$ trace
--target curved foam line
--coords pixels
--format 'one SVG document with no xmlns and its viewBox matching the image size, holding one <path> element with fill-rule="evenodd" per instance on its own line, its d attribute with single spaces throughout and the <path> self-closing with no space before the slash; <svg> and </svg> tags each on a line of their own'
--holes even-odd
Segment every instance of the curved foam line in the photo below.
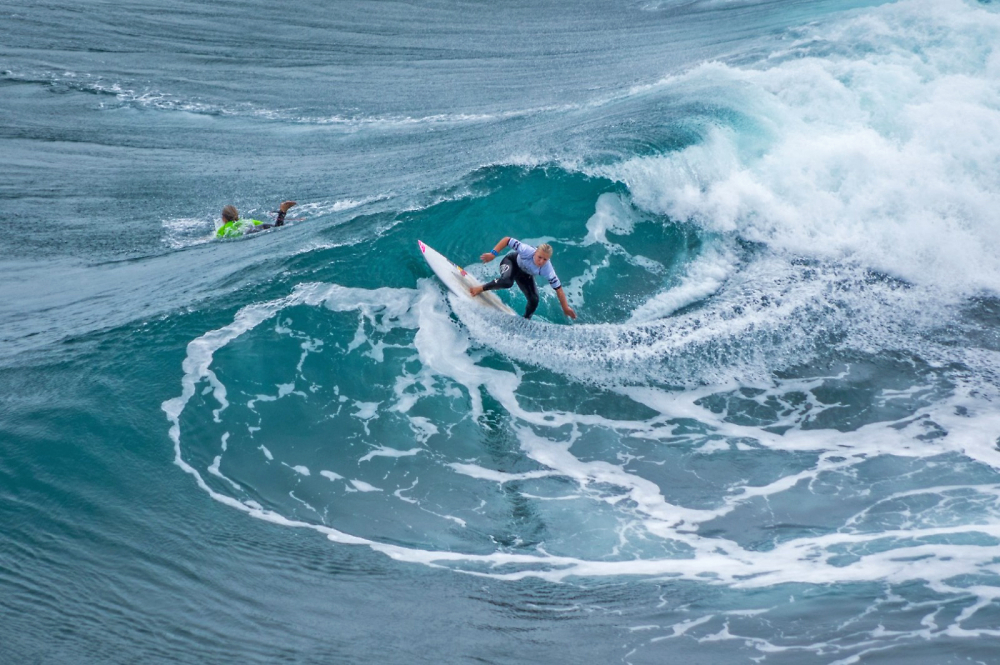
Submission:
<svg viewBox="0 0 1000 665">
<path fill-rule="evenodd" d="M 558 582 L 569 576 L 675 576 L 737 587 L 763 587 L 790 582 L 901 581 L 924 579 L 942 589 L 951 589 L 940 565 L 943 560 L 958 561 L 970 569 L 993 565 L 991 546 L 925 544 L 919 539 L 952 535 L 978 535 L 1000 539 L 1000 524 L 977 524 L 872 532 L 841 532 L 781 542 L 768 552 L 747 550 L 730 541 L 682 532 L 676 528 L 678 521 L 700 522 L 727 513 L 746 500 L 783 491 L 800 481 L 849 465 L 851 461 L 829 454 L 814 469 L 777 480 L 766 486 L 747 488 L 742 495 L 731 497 L 715 510 L 692 510 L 669 505 L 652 482 L 605 462 L 582 462 L 569 452 L 569 444 L 553 443 L 536 435 L 529 426 L 514 428 L 526 454 L 550 469 L 536 475 L 564 475 L 581 484 L 610 483 L 623 488 L 638 510 L 663 526 L 646 523 L 652 534 L 684 543 L 694 549 L 694 557 L 615 561 L 586 560 L 569 556 L 499 552 L 484 555 L 406 548 L 355 536 L 327 526 L 287 518 L 250 500 L 244 501 L 216 492 L 182 456 L 180 417 L 200 381 L 208 380 L 221 406 L 225 404 L 225 390 L 209 369 L 215 352 L 284 309 L 299 304 L 322 305 L 338 311 L 379 309 L 406 326 L 418 328 L 415 344 L 424 365 L 466 386 L 474 403 L 483 386 L 520 422 L 550 427 L 587 422 L 608 425 L 607 419 L 573 414 L 533 414 L 519 407 L 514 393 L 520 378 L 497 370 L 479 367 L 467 356 L 468 339 L 461 337 L 444 312 L 439 292 L 426 280 L 418 290 L 390 289 L 367 290 L 320 284 L 302 284 L 290 296 L 240 309 L 232 323 L 191 341 L 183 364 L 182 395 L 163 402 L 177 463 L 212 499 L 259 519 L 285 526 L 311 529 L 338 543 L 366 546 L 396 560 L 441 567 L 447 563 L 489 567 L 489 571 L 453 568 L 460 572 L 508 580 L 536 577 Z M 863 428 L 853 435 L 838 433 L 795 441 L 809 449 L 835 449 L 844 438 L 862 440 L 879 431 L 909 445 L 905 433 L 880 425 Z M 904 541 L 890 550 L 859 554 L 856 563 L 833 565 L 834 546 L 874 543 L 888 539 Z M 534 473 L 518 476 L 496 473 L 468 465 L 452 465 L 454 471 L 499 482 L 534 477 Z M 678 415 L 673 405 L 660 403 L 648 389 L 627 391 L 653 408 Z M 761 431 L 733 425 L 728 434 L 761 436 Z M 649 423 L 617 423 L 625 428 L 650 428 Z M 953 425 L 944 414 L 933 415 L 949 427 Z M 514 572 L 495 569 L 510 565 L 522 567 Z M 324 477 L 341 476 L 323 471 Z M 616 503 L 617 497 L 601 497 Z"/>
</svg>

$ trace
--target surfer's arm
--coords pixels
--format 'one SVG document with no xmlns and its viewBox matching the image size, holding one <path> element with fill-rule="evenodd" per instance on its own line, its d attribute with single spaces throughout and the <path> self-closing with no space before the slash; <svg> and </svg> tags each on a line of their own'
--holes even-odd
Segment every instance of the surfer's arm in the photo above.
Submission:
<svg viewBox="0 0 1000 665">
<path fill-rule="evenodd" d="M 559 300 L 564 314 L 572 319 L 576 319 L 576 313 L 570 306 L 566 295 L 563 288 L 561 286 L 555 290 Z"/>
<path fill-rule="evenodd" d="M 482 262 L 487 263 L 493 260 L 503 249 L 507 247 L 511 239 L 509 236 L 505 236 L 501 241 L 497 243 L 491 252 L 482 254 L 480 258 Z"/>
</svg>

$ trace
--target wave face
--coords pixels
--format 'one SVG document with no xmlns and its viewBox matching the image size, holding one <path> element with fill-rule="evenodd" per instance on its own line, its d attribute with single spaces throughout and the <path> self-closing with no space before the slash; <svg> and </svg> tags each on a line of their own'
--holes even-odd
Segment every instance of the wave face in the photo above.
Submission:
<svg viewBox="0 0 1000 665">
<path fill-rule="evenodd" d="M 1000 333 L 1000 181 L 1000 18 L 993 4 L 952 0 L 857 3 L 660 2 L 503 5 L 340 3 L 335 10 L 304 4 L 158 2 L 149 7 L 61 4 L 7 9 L 0 30 L 0 137 L 5 149 L 0 196 L 8 216 L 0 297 L 0 511 L 1 650 L 10 662 L 255 661 L 615 662 L 926 663 L 991 662 L 1000 641 Z M 533 321 L 501 315 L 449 294 L 418 255 L 419 238 L 487 281 L 496 271 L 476 258 L 505 234 L 556 248 L 553 261 L 579 320 L 568 322 L 548 286 Z M 286 228 L 230 242 L 212 238 L 219 208 L 233 202 L 245 216 L 265 219 L 283 198 L 299 200 Z M 499 296 L 519 312 L 526 302 L 516 288 Z"/>
</svg>

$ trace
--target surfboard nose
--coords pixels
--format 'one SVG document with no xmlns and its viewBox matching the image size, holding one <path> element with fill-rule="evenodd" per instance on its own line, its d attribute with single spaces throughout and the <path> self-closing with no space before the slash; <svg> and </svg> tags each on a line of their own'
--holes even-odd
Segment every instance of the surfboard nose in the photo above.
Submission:
<svg viewBox="0 0 1000 665">
<path fill-rule="evenodd" d="M 422 253 L 426 253 L 426 246 L 422 241 L 418 239 L 418 244 Z"/>
</svg>

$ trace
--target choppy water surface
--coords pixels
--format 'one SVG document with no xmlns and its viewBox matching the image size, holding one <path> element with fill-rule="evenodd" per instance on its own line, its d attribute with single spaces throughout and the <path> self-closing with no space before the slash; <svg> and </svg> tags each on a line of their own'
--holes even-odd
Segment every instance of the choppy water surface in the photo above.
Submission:
<svg viewBox="0 0 1000 665">
<path fill-rule="evenodd" d="M 905 0 L 893 4 L 700 2 L 478 4 L 56 4 L 0 7 L 0 192 L 5 218 L 0 295 L 0 651 L 8 662 L 271 661 L 937 663 L 995 662 L 1000 632 L 1000 217 L 1000 17 L 991 3 Z M 550 288 L 530 324 L 449 296 L 417 253 L 419 238 L 488 280 L 496 271 L 475 258 L 504 235 L 549 244 L 578 321 L 566 321 Z M 262 220 L 286 197 L 300 201 L 287 228 L 236 241 L 213 240 L 215 217 L 227 202 Z M 501 296 L 517 310 L 525 303 L 516 289 Z"/>
</svg>

